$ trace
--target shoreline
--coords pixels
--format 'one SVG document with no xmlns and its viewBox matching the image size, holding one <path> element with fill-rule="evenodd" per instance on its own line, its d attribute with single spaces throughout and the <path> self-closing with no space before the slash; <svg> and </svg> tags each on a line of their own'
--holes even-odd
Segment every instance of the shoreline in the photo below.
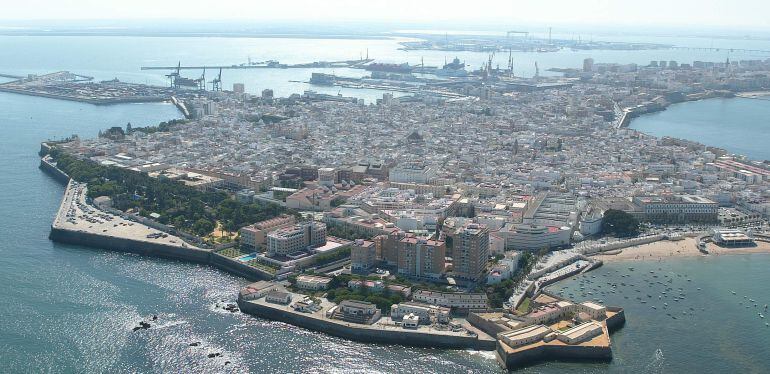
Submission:
<svg viewBox="0 0 770 374">
<path fill-rule="evenodd" d="M 750 247 L 724 248 L 712 243 L 707 244 L 708 254 L 701 253 L 696 246 L 696 239 L 692 238 L 686 238 L 679 241 L 661 241 L 624 248 L 615 254 L 604 254 L 591 256 L 607 263 L 637 261 L 662 261 L 673 258 L 702 257 L 729 255 L 741 255 L 762 253 L 763 254 L 770 254 L 770 243 L 759 241 L 756 242 L 756 246 Z"/>
<path fill-rule="evenodd" d="M 751 160 L 762 161 L 765 159 L 761 157 L 754 157 L 733 152 L 721 145 L 711 145 L 702 143 L 698 140 L 665 135 L 656 135 L 633 127 L 633 122 L 637 119 L 650 115 L 663 112 L 672 106 L 677 105 L 697 102 L 715 99 L 742 99 L 770 101 L 770 90 L 765 91 L 732 92 L 732 96 L 713 96 L 688 99 L 684 101 L 675 103 L 671 103 L 658 110 L 632 115 L 624 112 L 624 117 L 622 121 L 619 121 L 620 125 L 618 128 L 627 128 L 636 131 L 640 133 L 660 139 L 664 137 L 669 137 L 699 144 L 708 147 L 722 150 L 729 154 L 734 154 L 740 156 L 746 157 Z"/>
</svg>

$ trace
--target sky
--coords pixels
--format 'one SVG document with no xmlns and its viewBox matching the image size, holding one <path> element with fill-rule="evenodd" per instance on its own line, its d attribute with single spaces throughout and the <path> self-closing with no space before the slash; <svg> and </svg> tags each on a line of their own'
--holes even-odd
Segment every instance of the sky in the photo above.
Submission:
<svg viewBox="0 0 770 374">
<path fill-rule="evenodd" d="M 12 0 L 2 0 L 0 20 L 15 22 L 29 20 L 149 20 L 157 19 L 208 20 L 245 20 L 315 22 L 343 21 L 408 23 L 435 22 L 466 24 L 563 24 L 593 26 L 656 25 L 672 27 L 713 27 L 770 29 L 770 0 L 487 0 L 478 2 L 450 0 L 291 0 L 287 1 L 267 0 Z"/>
</svg>

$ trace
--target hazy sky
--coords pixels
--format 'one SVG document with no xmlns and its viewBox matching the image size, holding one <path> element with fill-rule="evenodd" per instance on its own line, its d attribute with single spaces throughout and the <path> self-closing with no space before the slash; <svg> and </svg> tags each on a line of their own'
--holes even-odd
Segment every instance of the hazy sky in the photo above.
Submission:
<svg viewBox="0 0 770 374">
<path fill-rule="evenodd" d="M 770 0 L 523 0 L 495 0 L 473 1 L 437 0 L 210 0 L 203 1 L 194 0 L 2 0 L 0 20 L 112 19 L 151 19 L 166 18 L 189 19 L 234 19 L 316 21 L 341 20 L 366 20 L 392 22 L 420 22 L 451 21 L 471 23 L 492 22 L 499 24 L 538 23 L 600 25 L 659 25 L 688 27 L 719 26 L 770 29 Z"/>
</svg>

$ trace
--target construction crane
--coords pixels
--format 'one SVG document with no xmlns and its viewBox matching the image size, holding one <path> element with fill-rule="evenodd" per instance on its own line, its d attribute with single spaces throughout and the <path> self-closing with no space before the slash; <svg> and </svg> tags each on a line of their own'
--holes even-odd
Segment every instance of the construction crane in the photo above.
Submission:
<svg viewBox="0 0 770 374">
<path fill-rule="evenodd" d="M 221 91 L 221 80 L 222 68 L 220 68 L 219 71 L 217 78 L 216 78 L 209 83 L 212 83 L 212 90 L 215 91 Z"/>
</svg>

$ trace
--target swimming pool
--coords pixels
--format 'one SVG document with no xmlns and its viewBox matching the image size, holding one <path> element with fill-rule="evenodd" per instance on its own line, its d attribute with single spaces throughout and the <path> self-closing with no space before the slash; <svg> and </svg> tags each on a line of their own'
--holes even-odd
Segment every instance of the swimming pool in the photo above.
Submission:
<svg viewBox="0 0 770 374">
<path fill-rule="evenodd" d="M 254 253 L 253 253 L 246 255 L 239 258 L 237 259 L 242 262 L 247 262 L 256 258 L 256 254 Z"/>
</svg>

